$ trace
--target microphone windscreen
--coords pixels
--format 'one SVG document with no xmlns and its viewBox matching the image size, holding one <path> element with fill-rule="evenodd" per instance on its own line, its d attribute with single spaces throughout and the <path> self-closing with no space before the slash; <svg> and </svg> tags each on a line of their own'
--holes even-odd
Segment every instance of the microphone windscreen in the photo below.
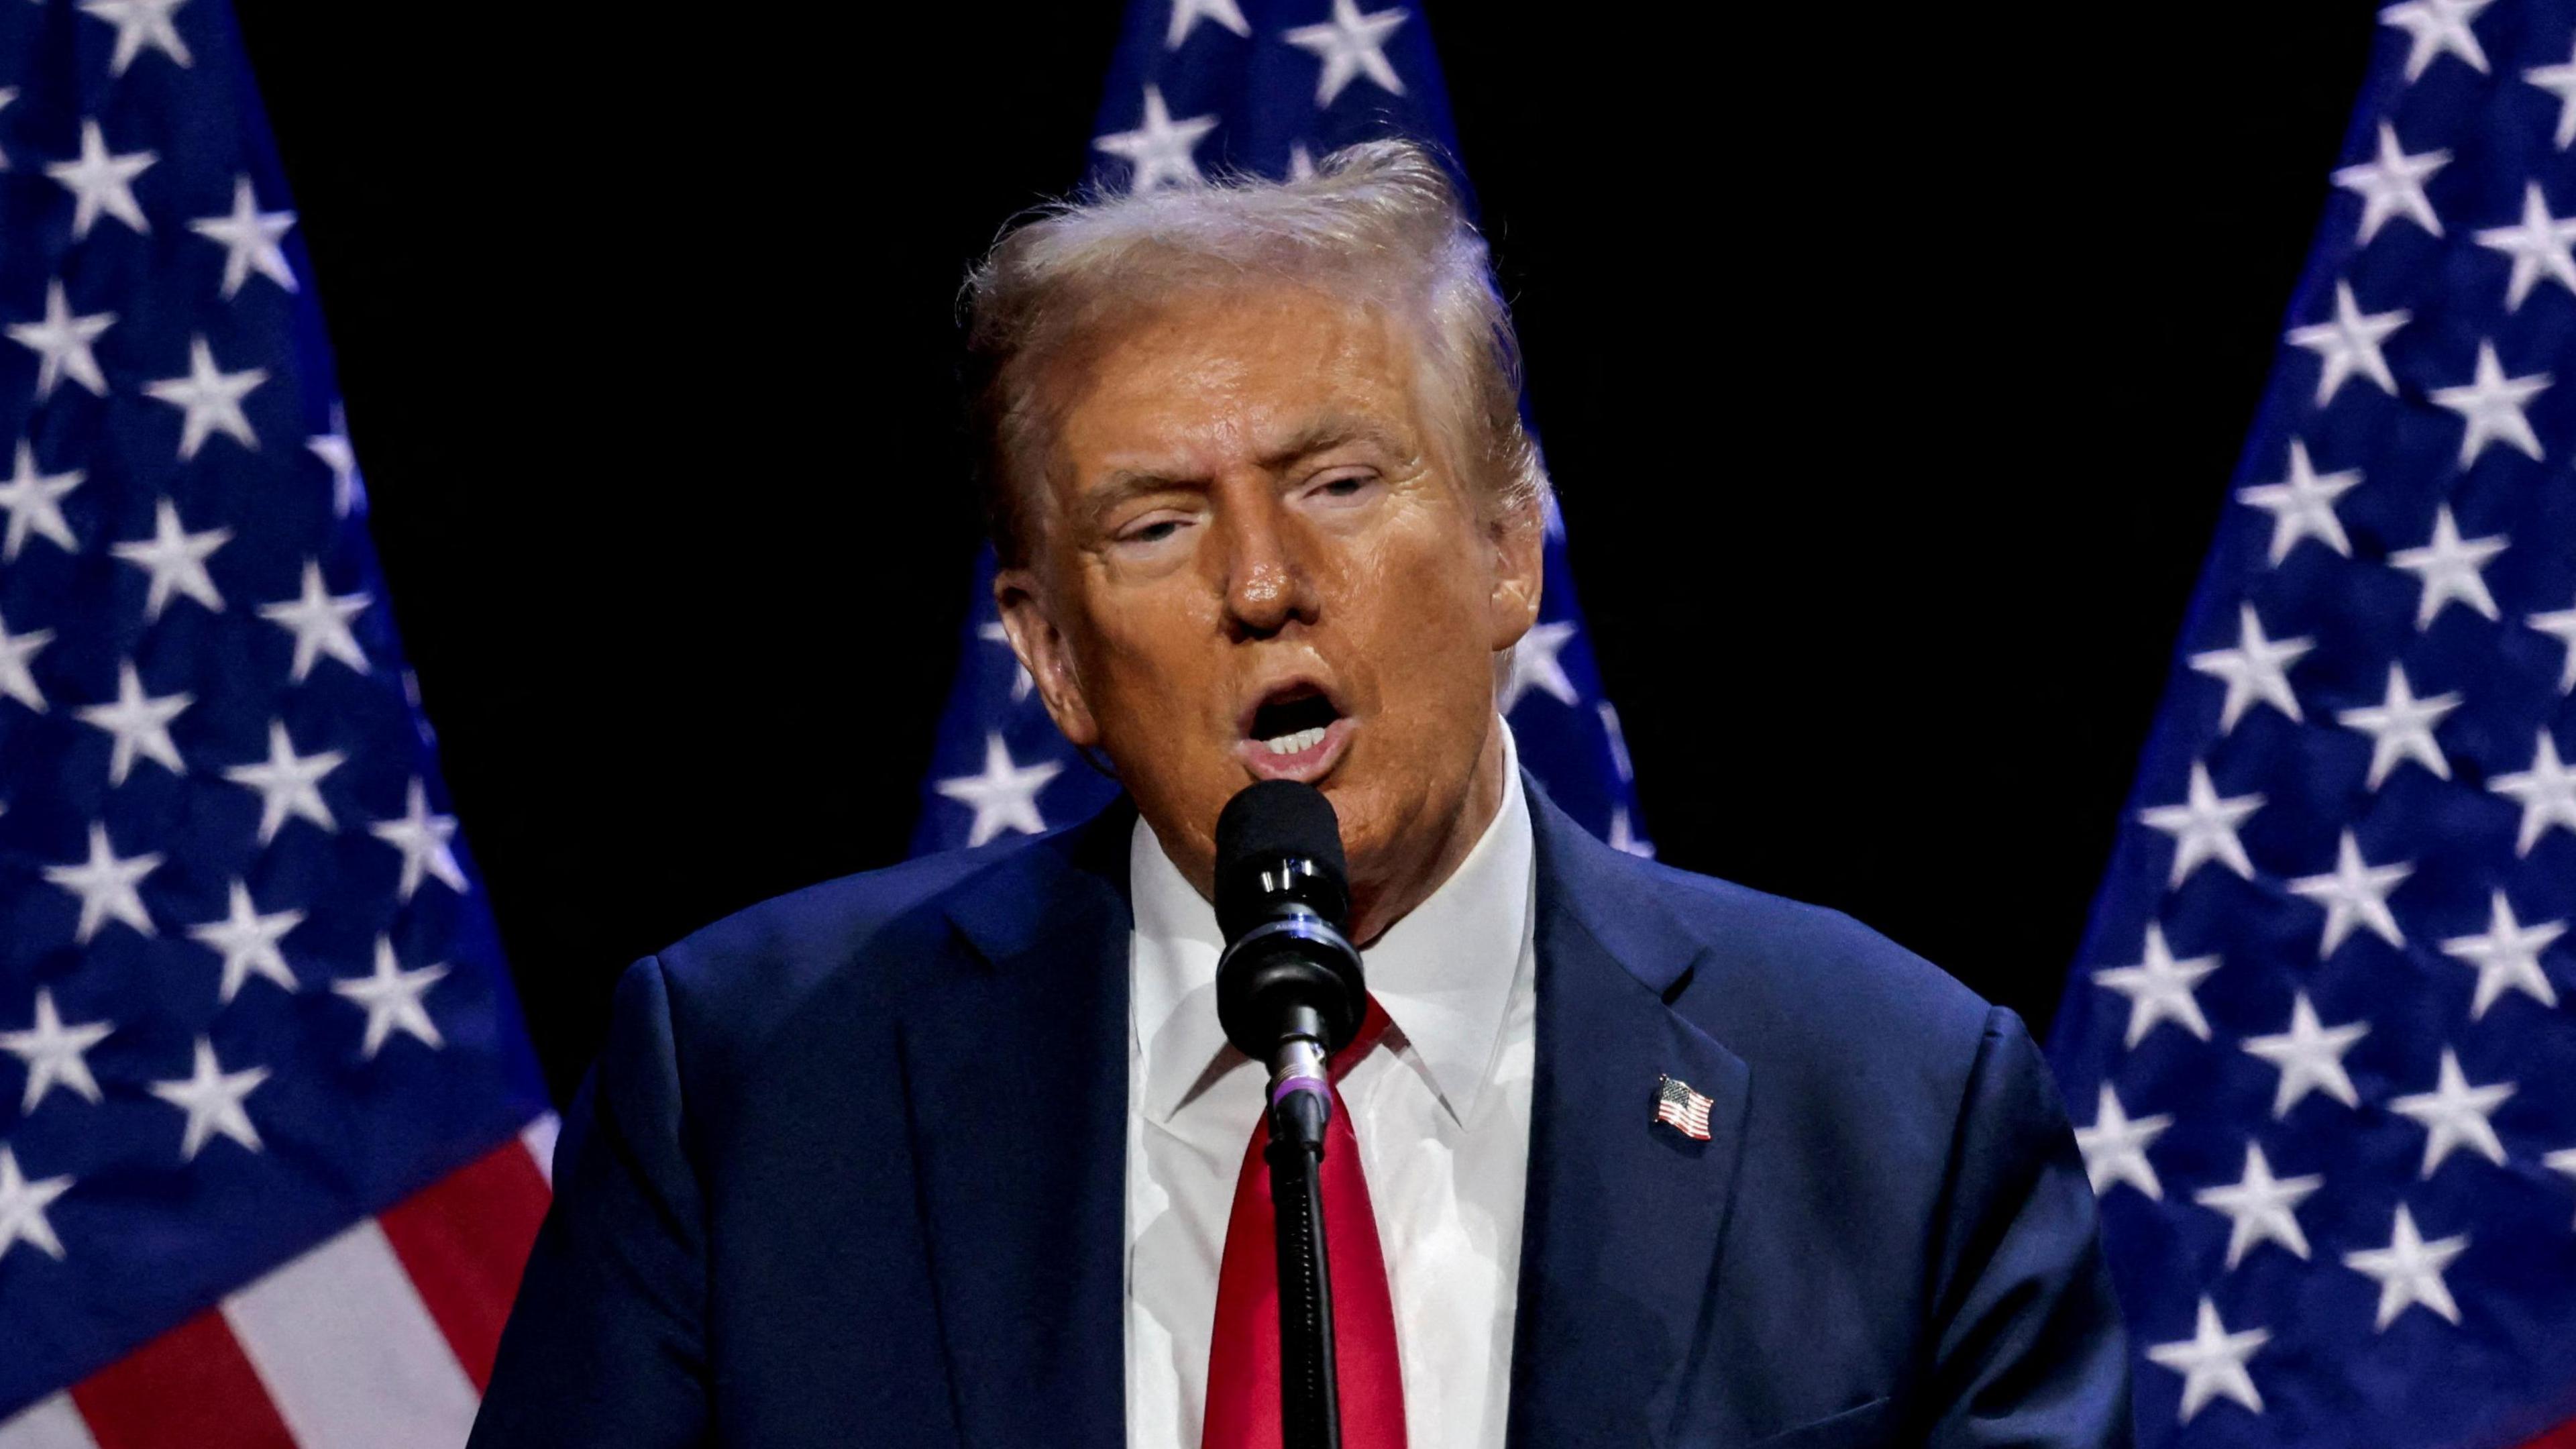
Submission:
<svg viewBox="0 0 2576 1449">
<path fill-rule="evenodd" d="M 1273 868 L 1284 859 L 1310 861 L 1319 885 L 1347 909 L 1347 871 L 1337 814 L 1323 793 L 1311 785 L 1287 780 L 1261 780 L 1241 790 L 1223 808 L 1215 832 L 1215 903 L 1221 928 L 1229 941 L 1269 914 L 1282 885 Z M 1288 892 L 1303 897 L 1303 889 Z"/>
</svg>

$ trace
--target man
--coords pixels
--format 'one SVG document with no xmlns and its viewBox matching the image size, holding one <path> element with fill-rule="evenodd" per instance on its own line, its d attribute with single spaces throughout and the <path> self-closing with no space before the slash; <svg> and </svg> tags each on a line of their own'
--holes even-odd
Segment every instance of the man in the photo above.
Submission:
<svg viewBox="0 0 2576 1449">
<path fill-rule="evenodd" d="M 2044 1069 L 2019 1021 L 1845 918 L 1628 858 L 1588 838 L 1518 774 L 1494 689 L 1538 607 L 1544 478 L 1516 414 L 1512 338 L 1479 242 L 1430 157 L 1393 141 L 1338 152 L 1308 182 L 1240 184 L 1066 205 L 1007 234 L 969 283 L 999 600 L 1012 643 L 1056 723 L 1125 785 L 1121 804 L 1070 831 L 824 884 L 728 919 L 629 971 L 597 1074 L 567 1118 L 555 1201 L 502 1347 L 476 1445 L 1181 1445 L 1275 1441 L 1275 1385 L 1261 1384 L 1228 1239 L 1263 1072 L 1225 1044 L 1214 1009 L 1213 825 L 1229 797 L 1257 778 L 1313 782 L 1339 814 L 1372 995 L 1388 1025 L 1335 1063 L 1371 1210 L 1334 1220 L 1337 1307 L 1391 1327 L 1392 1354 L 1346 1331 L 1344 1377 L 1392 1390 L 1350 1445 L 2101 1445 L 2127 1442 L 2127 1364 L 2084 1171 Z M 1383 1275 L 1340 1282 L 1344 1246 L 1374 1243 Z"/>
</svg>

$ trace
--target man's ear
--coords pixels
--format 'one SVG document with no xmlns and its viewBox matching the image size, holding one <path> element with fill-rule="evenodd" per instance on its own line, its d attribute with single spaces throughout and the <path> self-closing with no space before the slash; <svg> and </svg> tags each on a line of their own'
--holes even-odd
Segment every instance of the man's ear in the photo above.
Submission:
<svg viewBox="0 0 2576 1449">
<path fill-rule="evenodd" d="M 1494 649 L 1498 652 L 1514 645 L 1537 620 L 1543 586 L 1545 530 L 1542 505 L 1534 498 L 1510 507 L 1492 525 L 1495 572 L 1490 604 Z"/>
<path fill-rule="evenodd" d="M 1036 572 L 1024 566 L 999 569 L 994 580 L 994 596 L 1010 645 L 1060 731 L 1077 748 L 1089 749 L 1098 743 L 1098 728 L 1083 692 L 1069 643 L 1046 609 Z"/>
</svg>

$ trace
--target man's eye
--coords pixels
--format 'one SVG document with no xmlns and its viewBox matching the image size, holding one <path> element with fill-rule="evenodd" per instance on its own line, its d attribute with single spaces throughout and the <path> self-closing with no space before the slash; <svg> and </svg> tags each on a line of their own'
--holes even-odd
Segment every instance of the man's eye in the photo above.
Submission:
<svg viewBox="0 0 2576 1449">
<path fill-rule="evenodd" d="M 1162 519 L 1141 524 L 1120 535 L 1121 543 L 1146 544 L 1159 543 L 1175 535 L 1183 525 L 1183 521 L 1176 519 Z"/>
<path fill-rule="evenodd" d="M 1329 496 L 1340 498 L 1355 496 L 1364 490 L 1373 480 L 1369 474 L 1354 474 L 1328 479 L 1318 485 L 1320 491 Z"/>
</svg>

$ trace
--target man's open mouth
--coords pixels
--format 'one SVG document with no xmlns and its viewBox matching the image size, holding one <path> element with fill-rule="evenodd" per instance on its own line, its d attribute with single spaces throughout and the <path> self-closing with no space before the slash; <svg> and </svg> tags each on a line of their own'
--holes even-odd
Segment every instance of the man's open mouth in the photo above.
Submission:
<svg viewBox="0 0 2576 1449">
<path fill-rule="evenodd" d="M 1256 711 L 1248 735 L 1271 753 L 1290 756 L 1319 745 L 1340 713 L 1323 693 L 1311 686 L 1300 686 L 1284 695 L 1264 702 Z"/>
<path fill-rule="evenodd" d="M 1327 771 L 1350 733 L 1351 723 L 1320 686 L 1300 681 L 1279 688 L 1262 700 L 1246 725 L 1241 753 L 1254 773 L 1263 777 L 1312 780 Z"/>
</svg>

